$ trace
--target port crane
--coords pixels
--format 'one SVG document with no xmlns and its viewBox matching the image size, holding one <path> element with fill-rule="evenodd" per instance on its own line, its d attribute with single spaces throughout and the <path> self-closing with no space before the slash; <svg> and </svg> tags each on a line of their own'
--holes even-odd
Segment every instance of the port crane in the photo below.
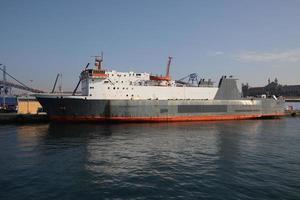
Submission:
<svg viewBox="0 0 300 200">
<path fill-rule="evenodd" d="M 192 73 L 180 79 L 175 81 L 176 83 L 184 85 L 193 85 L 197 84 L 198 88 L 200 86 L 204 86 L 209 87 L 213 86 L 213 83 L 210 78 L 209 80 L 208 78 L 207 82 L 205 79 L 198 79 L 199 77 L 200 76 L 196 73 Z"/>
<path fill-rule="evenodd" d="M 3 73 L 3 80 L 0 80 L 0 84 L 5 92 L 6 92 L 7 88 L 14 88 L 30 92 L 35 93 L 44 93 L 44 91 L 37 89 L 32 88 L 30 87 L 18 80 L 13 76 L 6 71 L 6 67 L 4 65 L 3 70 L 1 67 L 0 69 Z M 6 80 L 6 75 L 13 79 L 13 80 L 17 82 L 17 84 Z M 2 65 L 1 63 L 0 66 Z"/>
</svg>

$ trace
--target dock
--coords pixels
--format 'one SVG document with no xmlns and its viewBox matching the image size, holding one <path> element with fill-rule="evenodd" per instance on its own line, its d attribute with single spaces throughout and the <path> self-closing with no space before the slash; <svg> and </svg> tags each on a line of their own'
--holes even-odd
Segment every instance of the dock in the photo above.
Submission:
<svg viewBox="0 0 300 200">
<path fill-rule="evenodd" d="M 299 102 L 300 102 L 300 98 L 298 97 L 296 98 L 285 98 L 285 102 L 296 102 L 294 103 Z"/>
<path fill-rule="evenodd" d="M 27 114 L 9 113 L 0 113 L 0 124 L 18 123 L 45 123 L 49 122 L 49 121 L 48 117 L 46 113 L 36 114 Z"/>
<path fill-rule="evenodd" d="M 289 117 L 300 117 L 300 110 L 286 110 L 285 113 L 286 116 Z"/>
</svg>

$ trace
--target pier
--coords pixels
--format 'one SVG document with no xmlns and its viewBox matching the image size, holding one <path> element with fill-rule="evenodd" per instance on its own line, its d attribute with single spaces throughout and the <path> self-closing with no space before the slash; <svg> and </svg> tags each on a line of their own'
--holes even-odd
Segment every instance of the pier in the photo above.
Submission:
<svg viewBox="0 0 300 200">
<path fill-rule="evenodd" d="M 285 113 L 286 116 L 289 117 L 300 117 L 300 110 L 286 110 Z"/>
<path fill-rule="evenodd" d="M 0 113 L 0 124 L 20 123 L 45 123 L 49 122 L 49 121 L 48 117 L 46 113 L 40 114 L 27 114 L 9 113 Z"/>
<path fill-rule="evenodd" d="M 300 97 L 295 97 L 297 98 L 285 98 L 285 101 L 288 102 L 300 102 Z"/>
</svg>

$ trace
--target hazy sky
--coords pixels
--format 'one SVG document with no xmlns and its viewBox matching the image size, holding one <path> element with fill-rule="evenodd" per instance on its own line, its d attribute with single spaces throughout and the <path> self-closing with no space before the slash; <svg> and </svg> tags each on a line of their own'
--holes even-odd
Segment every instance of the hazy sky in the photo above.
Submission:
<svg viewBox="0 0 300 200">
<path fill-rule="evenodd" d="M 104 50 L 106 68 L 125 71 L 151 72 L 157 74 L 164 73 L 168 55 L 174 57 L 171 72 L 172 78 L 180 78 L 190 73 L 197 72 L 202 78 L 212 78 L 217 82 L 221 75 L 234 75 L 242 82 L 247 82 L 252 86 L 265 85 L 269 77 L 273 80 L 276 76 L 282 84 L 300 84 L 300 0 L 250 0 L 246 1 L 198 0 L 126 0 L 88 1 L 40 0 L 30 1 L 0 0 L 0 63 L 7 65 L 8 72 L 30 85 L 41 89 L 50 90 L 58 72 L 63 73 L 63 86 L 66 91 L 75 87 L 80 72 L 87 62 L 93 63 L 91 56 L 100 54 Z"/>
</svg>

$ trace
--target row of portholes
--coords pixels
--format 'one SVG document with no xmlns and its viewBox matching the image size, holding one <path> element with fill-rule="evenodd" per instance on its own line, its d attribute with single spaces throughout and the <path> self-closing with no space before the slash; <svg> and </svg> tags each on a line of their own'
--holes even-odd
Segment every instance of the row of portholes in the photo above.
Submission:
<svg viewBox="0 0 300 200">
<path fill-rule="evenodd" d="M 122 88 L 116 87 L 111 88 L 115 90 L 116 88 L 118 90 Z M 128 90 L 129 89 L 124 87 L 121 89 L 126 90 L 124 89 Z M 109 86 L 108 89 L 111 89 Z M 132 90 L 134 89 L 132 88 L 131 88 Z"/>
<path fill-rule="evenodd" d="M 133 76 L 136 74 L 130 74 L 127 76 Z M 122 76 L 121 74 L 117 74 L 116 76 L 120 76 L 118 77 Z M 135 76 L 140 76 L 140 74 L 138 74 Z M 125 78 L 126 76 L 126 74 L 123 75 Z M 114 76 L 114 74 L 111 74 L 111 76 Z M 110 74 L 107 75 L 110 76 Z"/>
<path fill-rule="evenodd" d="M 130 95 L 126 94 L 126 98 L 127 97 Z M 132 97 L 134 97 L 133 93 L 131 96 Z M 88 95 L 91 96 L 92 96 L 92 94 Z M 58 98 L 58 97 L 57 96 L 57 98 Z M 86 98 L 85 97 L 85 99 L 86 99 Z"/>
</svg>

